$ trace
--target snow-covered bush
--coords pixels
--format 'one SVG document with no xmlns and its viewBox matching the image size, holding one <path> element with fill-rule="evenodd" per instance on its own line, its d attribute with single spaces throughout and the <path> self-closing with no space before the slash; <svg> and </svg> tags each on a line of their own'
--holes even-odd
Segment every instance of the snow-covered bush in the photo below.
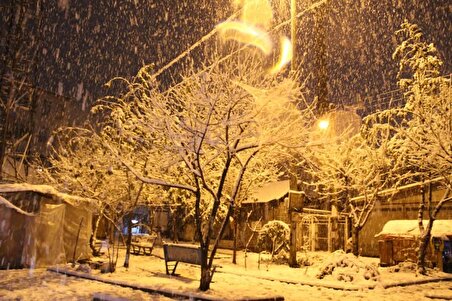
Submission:
<svg viewBox="0 0 452 301">
<path fill-rule="evenodd" d="M 393 273 L 396 272 L 415 272 L 417 268 L 417 267 L 416 263 L 409 261 L 403 261 L 405 262 L 401 262 L 398 264 L 389 268 L 389 272 Z"/>
<path fill-rule="evenodd" d="M 310 266 L 314 264 L 315 260 L 314 258 L 308 257 L 307 255 L 303 257 L 297 259 L 297 262 L 299 266 L 306 266 L 304 267 Z"/>
<path fill-rule="evenodd" d="M 265 224 L 259 232 L 257 244 L 258 248 L 262 251 L 267 251 L 271 252 L 272 256 L 284 250 L 288 250 L 289 246 L 290 233 L 290 229 L 288 225 L 282 221 L 278 220 L 273 220 Z"/>
<path fill-rule="evenodd" d="M 344 253 L 341 249 L 332 253 L 326 260 L 324 264 L 320 267 L 319 272 L 316 277 L 319 279 L 323 279 L 328 276 L 330 276 L 340 281 L 350 282 L 354 282 L 358 280 L 370 280 L 377 281 L 379 278 L 379 272 L 376 266 L 372 265 L 366 264 L 353 254 L 349 253 Z"/>
<path fill-rule="evenodd" d="M 76 271 L 86 273 L 91 273 L 91 267 L 87 264 L 80 264 L 76 269 Z"/>
</svg>

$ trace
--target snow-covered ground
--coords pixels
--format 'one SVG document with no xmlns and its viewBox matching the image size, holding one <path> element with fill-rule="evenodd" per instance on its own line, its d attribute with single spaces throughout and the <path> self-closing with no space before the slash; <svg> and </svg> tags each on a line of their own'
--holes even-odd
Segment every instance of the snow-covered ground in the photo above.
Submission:
<svg viewBox="0 0 452 301">
<path fill-rule="evenodd" d="M 261 256 L 262 261 L 258 265 L 258 254 L 248 252 L 245 265 L 245 257 L 243 252 L 238 253 L 237 265 L 231 264 L 231 251 L 221 250 L 215 262 L 219 266 L 211 284 L 211 289 L 204 294 L 220 299 L 238 299 L 277 296 L 284 296 L 285 300 L 432 300 L 433 296 L 438 300 L 452 300 L 452 275 L 433 271 L 427 276 L 417 276 L 410 269 L 408 265 L 396 272 L 391 268 L 377 268 L 378 259 L 361 257 L 357 259 L 352 256 L 339 253 L 332 254 L 319 252 L 305 254 L 299 253 L 298 258 L 304 258 L 313 263 L 311 266 L 294 269 L 287 266 L 269 263 L 265 255 Z M 42 269 L 35 270 L 18 270 L 0 271 L 0 300 L 91 300 L 95 292 L 130 300 L 168 300 L 168 298 L 114 285 L 64 275 Z M 178 276 L 166 276 L 164 260 L 154 256 L 132 256 L 130 269 L 118 267 L 116 272 L 111 274 L 100 274 L 99 270 L 91 270 L 90 275 L 110 281 L 120 281 L 135 285 L 146 286 L 155 289 L 170 290 L 187 294 L 202 294 L 198 289 L 200 272 L 199 267 L 180 263 L 177 269 Z M 435 279 L 448 276 L 449 281 L 433 282 L 403 286 L 399 284 Z M 163 256 L 161 248 L 154 248 L 153 254 Z M 317 277 L 322 270 L 324 275 L 323 280 Z M 122 266 L 123 260 L 120 254 L 118 265 Z M 61 268 L 71 270 L 70 265 Z M 327 271 L 332 271 L 331 276 Z"/>
</svg>

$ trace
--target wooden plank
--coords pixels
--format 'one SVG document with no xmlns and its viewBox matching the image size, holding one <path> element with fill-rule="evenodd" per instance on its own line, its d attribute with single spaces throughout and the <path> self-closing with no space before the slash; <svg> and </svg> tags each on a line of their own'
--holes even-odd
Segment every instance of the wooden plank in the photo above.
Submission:
<svg viewBox="0 0 452 301">
<path fill-rule="evenodd" d="M 200 247 L 196 246 L 189 245 L 169 244 L 164 244 L 165 259 L 168 261 L 178 261 L 200 265 L 201 264 L 201 260 Z"/>
</svg>

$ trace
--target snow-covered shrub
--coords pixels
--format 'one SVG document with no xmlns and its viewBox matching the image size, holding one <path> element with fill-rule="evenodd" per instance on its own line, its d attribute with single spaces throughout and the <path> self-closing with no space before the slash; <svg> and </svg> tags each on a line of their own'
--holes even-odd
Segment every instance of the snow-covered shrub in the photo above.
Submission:
<svg viewBox="0 0 452 301">
<path fill-rule="evenodd" d="M 115 272 L 116 268 L 116 263 L 110 262 L 111 261 L 103 263 L 101 267 L 100 266 L 101 273 L 111 273 Z"/>
<path fill-rule="evenodd" d="M 272 256 L 276 253 L 276 254 L 283 250 L 289 250 L 290 229 L 288 225 L 282 221 L 278 220 L 273 220 L 264 225 L 260 231 L 259 231 L 257 244 L 258 248 L 262 251 L 267 251 L 271 252 Z"/>
<path fill-rule="evenodd" d="M 316 277 L 319 279 L 323 279 L 327 276 L 331 276 L 339 281 L 352 282 L 356 281 L 360 279 L 377 281 L 379 278 L 379 272 L 376 266 L 372 265 L 366 264 L 353 254 L 349 253 L 344 253 L 341 249 L 332 253 L 327 259 L 324 264 L 320 267 L 319 272 Z"/>
<path fill-rule="evenodd" d="M 76 271 L 86 273 L 91 273 L 91 267 L 87 264 L 80 264 L 76 269 Z"/>
<path fill-rule="evenodd" d="M 306 257 L 298 258 L 297 261 L 298 265 L 301 266 L 307 266 L 305 267 L 313 265 L 314 262 L 311 257 L 310 259 L 308 256 L 304 256 Z"/>
<path fill-rule="evenodd" d="M 389 268 L 389 272 L 415 272 L 417 267 L 416 263 L 409 261 L 403 261 L 405 262 L 401 262 L 397 265 L 393 266 Z"/>
</svg>

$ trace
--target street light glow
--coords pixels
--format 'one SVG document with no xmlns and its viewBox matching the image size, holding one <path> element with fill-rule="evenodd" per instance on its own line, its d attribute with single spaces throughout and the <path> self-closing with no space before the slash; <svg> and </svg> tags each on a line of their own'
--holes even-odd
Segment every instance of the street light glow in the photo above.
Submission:
<svg viewBox="0 0 452 301">
<path fill-rule="evenodd" d="M 235 40 L 239 42 L 247 44 L 252 45 L 258 48 L 266 55 L 270 54 L 273 46 L 269 35 L 264 31 L 252 25 L 241 22 L 235 21 L 228 21 L 226 22 L 220 23 L 217 27 L 219 30 L 221 36 L 226 40 Z"/>
<path fill-rule="evenodd" d="M 329 120 L 325 119 L 321 120 L 320 120 L 318 124 L 319 128 L 322 130 L 326 130 L 329 126 Z"/>
<path fill-rule="evenodd" d="M 222 38 L 226 40 L 234 40 L 240 43 L 251 45 L 257 47 L 267 56 L 271 54 L 274 49 L 268 32 L 268 28 L 273 18 L 273 13 L 269 0 L 243 0 L 241 1 L 235 0 L 234 5 L 242 7 L 242 14 L 239 21 L 226 21 L 216 26 Z M 269 73 L 274 75 L 283 69 L 292 59 L 294 55 L 294 47 L 290 39 L 283 36 L 281 39 L 281 51 L 279 60 L 273 67 L 269 69 Z M 293 19 L 295 18 L 294 11 L 292 11 Z M 292 32 L 292 39 L 295 35 Z"/>
<path fill-rule="evenodd" d="M 270 72 L 273 74 L 278 73 L 284 66 L 290 62 L 293 56 L 292 48 L 292 44 L 290 40 L 286 37 L 282 37 L 284 38 L 281 38 L 281 54 L 278 62 L 271 68 Z"/>
</svg>

